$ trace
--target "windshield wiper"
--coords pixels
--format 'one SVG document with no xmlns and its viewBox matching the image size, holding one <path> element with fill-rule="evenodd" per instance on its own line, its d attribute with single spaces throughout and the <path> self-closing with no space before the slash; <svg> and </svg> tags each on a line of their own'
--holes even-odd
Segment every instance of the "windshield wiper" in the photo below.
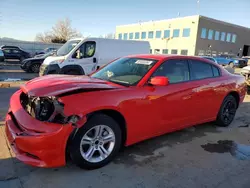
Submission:
<svg viewBox="0 0 250 188">
<path fill-rule="evenodd" d="M 119 80 L 109 79 L 108 81 L 118 84 L 125 86 L 130 86 L 130 83 L 128 82 Z"/>
</svg>

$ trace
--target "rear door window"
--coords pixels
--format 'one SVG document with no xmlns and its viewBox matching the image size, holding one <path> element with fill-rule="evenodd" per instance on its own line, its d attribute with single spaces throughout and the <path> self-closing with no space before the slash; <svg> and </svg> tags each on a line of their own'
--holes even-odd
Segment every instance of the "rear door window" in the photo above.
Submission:
<svg viewBox="0 0 250 188">
<path fill-rule="evenodd" d="M 197 60 L 190 60 L 191 75 L 191 79 L 194 80 L 198 80 L 202 79 L 209 78 L 213 77 L 213 74 L 212 65 L 211 65 L 208 63 Z"/>
<path fill-rule="evenodd" d="M 176 60 L 168 60 L 161 65 L 153 74 L 152 77 L 157 76 L 164 76 L 168 78 L 170 84 L 172 83 L 176 83 L 188 81 L 190 80 L 190 74 L 187 60 L 180 60 L 174 59 Z"/>
</svg>

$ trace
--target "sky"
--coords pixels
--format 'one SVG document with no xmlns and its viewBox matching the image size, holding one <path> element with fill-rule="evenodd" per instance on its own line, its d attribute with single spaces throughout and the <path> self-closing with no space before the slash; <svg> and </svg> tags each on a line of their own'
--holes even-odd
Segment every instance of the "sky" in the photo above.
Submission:
<svg viewBox="0 0 250 188">
<path fill-rule="evenodd" d="M 68 17 L 72 23 L 72 27 L 76 29 L 86 37 L 89 36 L 98 36 L 110 33 L 115 33 L 115 27 L 118 25 L 137 23 L 140 21 L 161 20 L 163 19 L 176 18 L 180 12 L 180 17 L 195 15 L 199 14 L 205 16 L 233 23 L 247 27 L 250 27 L 250 0 L 199 0 L 199 9 L 198 11 L 197 0 L 111 0 L 28 0 L 0 0 L 0 37 L 7 37 L 24 40 L 33 41 L 37 33 L 50 30 L 57 20 Z"/>
</svg>

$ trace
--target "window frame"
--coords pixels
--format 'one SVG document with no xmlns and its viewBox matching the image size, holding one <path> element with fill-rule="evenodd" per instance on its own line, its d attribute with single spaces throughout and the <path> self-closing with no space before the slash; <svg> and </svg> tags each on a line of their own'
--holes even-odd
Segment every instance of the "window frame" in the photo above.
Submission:
<svg viewBox="0 0 250 188">
<path fill-rule="evenodd" d="M 163 34 L 163 38 L 169 38 L 170 36 L 170 30 L 168 29 L 166 30 L 164 30 Z M 168 36 L 165 35 L 168 34 Z"/>
<path fill-rule="evenodd" d="M 232 39 L 230 38 L 232 38 L 232 34 L 231 33 L 227 33 L 226 36 L 226 42 L 229 42 L 230 43 Z M 229 36 L 229 41 L 228 39 Z"/>
<path fill-rule="evenodd" d="M 141 39 L 148 39 L 147 38 L 147 32 L 146 31 L 142 31 L 141 34 Z M 145 37 L 143 38 L 143 34 L 145 33 Z"/>
<path fill-rule="evenodd" d="M 155 38 L 162 38 L 161 35 L 162 37 L 162 31 L 161 30 L 157 30 L 155 33 Z M 160 37 L 158 37 L 158 36 L 159 36 Z"/>
<path fill-rule="evenodd" d="M 220 39 L 220 31 L 215 31 L 214 38 L 215 41 L 219 41 Z M 217 35 L 215 34 L 218 34 L 218 40 L 216 37 Z"/>
<path fill-rule="evenodd" d="M 190 37 L 190 28 L 183 28 L 182 35 L 182 37 L 186 37 L 184 38 Z M 187 35 L 183 36 L 185 35 L 183 34 L 189 34 Z M 185 33 L 186 32 L 188 33 Z"/>
<path fill-rule="evenodd" d="M 207 39 L 207 35 L 208 31 L 207 33 L 207 28 L 201 28 L 201 32 L 200 37 L 202 39 Z M 204 31 L 205 33 L 202 32 Z M 202 35 L 204 34 L 204 36 Z"/>
<path fill-rule="evenodd" d="M 184 83 L 192 81 L 191 79 L 191 75 L 190 72 L 191 73 L 189 62 L 187 58 L 179 58 L 181 59 L 175 58 L 169 58 L 171 59 L 164 60 L 154 71 L 149 77 L 147 81 L 146 81 L 144 85 L 147 85 L 149 83 L 150 79 L 154 78 L 153 77 L 153 74 L 165 63 L 172 60 L 186 61 L 189 73 L 189 79 L 189 80 L 177 82 L 175 83 L 168 83 L 168 85 L 162 87 L 165 87 L 169 85 L 180 84 L 180 83 Z"/>
<path fill-rule="evenodd" d="M 173 36 L 172 34 L 173 38 L 177 38 L 180 37 L 180 29 L 173 29 Z M 175 36 L 175 32 L 178 32 L 178 36 Z"/>
<path fill-rule="evenodd" d="M 129 37 L 127 38 L 131 39 L 129 40 L 134 39 L 134 34 L 135 33 L 131 32 L 129 33 Z"/>
<path fill-rule="evenodd" d="M 76 49 L 71 57 L 73 59 L 82 59 L 89 58 L 93 57 L 96 53 L 96 42 L 94 41 L 87 41 L 82 44 L 80 45 L 82 46 L 80 46 Z M 86 44 L 88 43 L 93 43 L 95 47 L 94 51 L 92 56 L 85 56 L 86 50 Z M 76 52 L 84 45 L 84 53 L 82 57 L 81 58 L 77 58 L 73 56 L 77 53 Z"/>
<path fill-rule="evenodd" d="M 231 41 L 232 43 L 236 43 L 237 35 L 233 33 L 231 37 Z M 233 41 L 233 39 L 234 39 L 234 40 Z"/>
<path fill-rule="evenodd" d="M 140 39 L 140 32 L 135 32 L 135 36 L 134 39 Z M 138 34 L 138 38 L 137 36 Z"/>
<path fill-rule="evenodd" d="M 208 34 L 207 39 L 210 40 L 214 40 L 214 30 L 213 29 L 209 29 L 208 32 Z M 211 39 L 210 37 L 211 34 Z"/>
<path fill-rule="evenodd" d="M 226 32 L 221 32 L 220 41 L 221 41 L 225 42 L 226 36 Z"/>
<path fill-rule="evenodd" d="M 123 40 L 128 40 L 128 33 L 124 33 L 123 36 Z M 125 36 L 126 36 L 126 37 L 125 38 Z"/>
<path fill-rule="evenodd" d="M 154 31 L 148 31 L 148 37 L 146 38 L 150 39 L 153 39 L 154 37 Z"/>
<path fill-rule="evenodd" d="M 122 40 L 123 36 L 122 38 L 123 34 L 121 33 L 118 34 L 118 39 Z"/>
<path fill-rule="evenodd" d="M 219 68 L 211 63 L 206 62 L 206 61 L 195 59 L 188 59 L 190 70 L 190 74 L 191 80 L 189 81 L 198 81 L 202 80 L 209 79 L 217 78 L 222 76 L 220 68 Z M 202 78 L 198 79 L 193 79 L 192 67 L 191 65 L 192 61 L 198 61 L 202 63 L 210 65 L 212 72 L 213 76 L 211 77 Z M 214 76 L 214 74 L 213 67 L 217 68 L 219 71 L 219 76 Z"/>
</svg>

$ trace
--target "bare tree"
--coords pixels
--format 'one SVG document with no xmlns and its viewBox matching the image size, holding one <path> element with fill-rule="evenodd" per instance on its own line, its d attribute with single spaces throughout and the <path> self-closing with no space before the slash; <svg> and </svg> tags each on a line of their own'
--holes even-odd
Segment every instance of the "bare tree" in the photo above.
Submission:
<svg viewBox="0 0 250 188">
<path fill-rule="evenodd" d="M 39 33 L 37 34 L 35 39 L 36 41 L 50 43 L 53 38 L 53 34 L 52 36 L 51 32 L 45 32 L 43 33 Z"/>
<path fill-rule="evenodd" d="M 52 29 L 53 30 L 42 33 L 39 33 L 36 35 L 36 39 L 37 41 L 46 42 L 63 41 L 66 41 L 72 38 L 76 37 L 80 37 L 82 36 L 77 30 L 72 28 L 71 26 L 71 22 L 68 18 L 64 18 L 66 19 L 58 20 L 54 27 L 52 27 Z"/>
<path fill-rule="evenodd" d="M 54 27 L 52 27 L 52 32 L 54 36 L 55 37 L 63 40 L 67 40 L 66 41 L 72 38 L 79 37 L 83 36 L 77 31 L 78 30 L 72 28 L 71 26 L 71 22 L 67 17 L 66 19 L 60 20 L 58 21 Z"/>
</svg>

